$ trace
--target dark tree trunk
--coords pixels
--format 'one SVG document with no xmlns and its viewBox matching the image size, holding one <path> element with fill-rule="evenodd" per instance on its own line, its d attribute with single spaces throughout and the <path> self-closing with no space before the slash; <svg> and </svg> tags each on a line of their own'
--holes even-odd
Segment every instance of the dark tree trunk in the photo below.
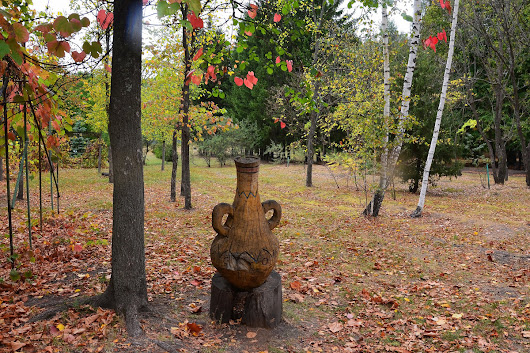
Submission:
<svg viewBox="0 0 530 353">
<path fill-rule="evenodd" d="M 114 183 L 114 166 L 112 154 L 112 143 L 108 148 L 108 155 L 109 171 L 108 175 L 109 179 L 109 183 Z"/>
<path fill-rule="evenodd" d="M 378 188 L 374 194 L 373 198 L 363 212 L 363 215 L 367 216 L 368 215 L 375 217 L 377 217 L 381 208 L 384 198 L 385 194 L 385 190 L 381 188 Z"/>
<path fill-rule="evenodd" d="M 102 145 L 99 140 L 98 145 L 98 175 L 101 175 L 101 170 L 102 152 Z"/>
<path fill-rule="evenodd" d="M 162 147 L 162 160 L 161 171 L 164 171 L 165 163 L 166 146 L 166 142 L 164 139 Z"/>
<path fill-rule="evenodd" d="M 317 116 L 317 112 L 313 111 L 310 118 L 311 124 L 307 140 L 307 158 L 306 181 L 306 187 L 313 187 L 312 179 L 312 175 L 314 150 L 314 142 L 313 142 L 316 129 Z"/>
<path fill-rule="evenodd" d="M 112 77 L 109 116 L 109 132 L 112 149 L 112 160 L 115 167 L 113 201 L 112 266 L 111 280 L 105 292 L 95 300 L 95 304 L 116 309 L 117 313 L 124 315 L 128 334 L 134 337 L 142 333 L 138 318 L 138 312 L 148 306 L 145 267 L 144 234 L 144 194 L 142 152 L 141 117 L 141 76 L 142 0 L 123 0 L 114 2 L 114 55 L 112 61 L 113 72 Z"/>
<path fill-rule="evenodd" d="M 177 129 L 175 128 L 173 132 L 172 145 L 172 165 L 171 182 L 170 201 L 172 202 L 176 202 L 176 179 L 178 163 L 177 141 Z"/>
<path fill-rule="evenodd" d="M 3 162 L 3 158 L 0 157 L 0 181 L 3 181 L 4 179 L 4 173 Z"/>
<path fill-rule="evenodd" d="M 19 186 L 16 198 L 18 200 L 24 200 L 24 180 L 23 171 L 19 182 Z M 23 145 L 21 145 L 20 150 L 20 157 L 21 159 L 24 158 L 24 154 Z M 20 168 L 23 168 L 23 164 L 21 162 L 20 164 Z"/>
<path fill-rule="evenodd" d="M 193 31 L 189 32 L 185 26 L 183 26 L 183 37 L 182 41 L 184 50 L 184 82 L 182 91 L 183 97 L 181 108 L 181 111 L 183 119 L 181 133 L 181 150 L 182 164 L 181 187 L 181 194 L 185 200 L 184 209 L 192 209 L 191 198 L 191 188 L 190 165 L 190 161 L 189 142 L 190 138 L 189 119 L 190 96 L 189 87 L 189 81 L 186 79 L 191 68 L 191 63 L 190 48 L 192 44 L 194 35 Z M 183 18 L 187 18 L 188 8 L 187 6 L 182 6 L 182 10 Z"/>
</svg>

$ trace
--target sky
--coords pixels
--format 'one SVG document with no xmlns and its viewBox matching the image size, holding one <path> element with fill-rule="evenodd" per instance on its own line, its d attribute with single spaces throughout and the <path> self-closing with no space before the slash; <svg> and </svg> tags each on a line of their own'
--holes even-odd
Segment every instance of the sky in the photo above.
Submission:
<svg viewBox="0 0 530 353">
<path fill-rule="evenodd" d="M 48 6 L 55 12 L 61 12 L 67 15 L 71 12 L 69 9 L 70 0 L 33 0 L 34 6 L 38 11 L 44 10 Z M 406 21 L 401 17 L 400 13 L 396 13 L 390 17 L 395 23 L 399 31 L 408 33 L 410 30 L 410 23 Z M 401 7 L 406 6 L 407 8 L 403 9 L 410 15 L 412 15 L 412 7 L 409 1 L 399 1 Z M 381 14 L 379 10 L 378 13 L 373 15 L 373 20 L 376 24 L 380 22 Z"/>
</svg>

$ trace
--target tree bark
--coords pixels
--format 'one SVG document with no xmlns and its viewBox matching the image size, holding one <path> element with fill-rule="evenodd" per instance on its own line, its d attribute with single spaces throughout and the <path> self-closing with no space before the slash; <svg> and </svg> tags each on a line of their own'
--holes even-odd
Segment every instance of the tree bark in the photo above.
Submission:
<svg viewBox="0 0 530 353">
<path fill-rule="evenodd" d="M 144 196 L 141 121 L 141 88 L 142 0 L 123 0 L 114 2 L 114 55 L 112 61 L 113 72 L 112 77 L 109 116 L 109 132 L 112 149 L 112 159 L 115 167 L 113 201 L 112 268 L 111 280 L 105 292 L 95 300 L 95 304 L 116 309 L 119 314 L 124 315 L 127 331 L 132 336 L 139 336 L 142 332 L 138 318 L 138 312 L 147 306 L 147 290 L 145 268 L 144 233 Z"/>
<path fill-rule="evenodd" d="M 110 88 L 110 84 L 109 73 L 105 68 L 104 72 L 105 76 L 105 86 L 106 100 L 107 98 L 106 105 L 107 118 L 110 122 L 110 93 L 111 95 Z M 113 183 L 114 181 L 113 161 L 112 160 L 111 146 L 109 146 L 108 158 L 109 164 L 109 173 L 108 177 L 109 179 L 109 183 Z M 110 31 L 108 28 L 105 34 L 105 41 L 107 54 L 104 59 L 105 66 L 109 64 L 110 42 Z"/>
<path fill-rule="evenodd" d="M 459 3 L 460 0 L 455 0 L 454 4 L 449 47 L 443 82 L 439 105 L 432 137 L 428 154 L 424 169 L 420 194 L 418 204 L 416 210 L 411 215 L 411 217 L 420 217 L 423 211 L 430 172 L 430 170 L 434 156 L 435 151 L 440 129 L 443 112 L 445 104 L 453 57 L 456 31 L 457 23 L 458 19 Z"/>
<path fill-rule="evenodd" d="M 176 179 L 178 164 L 177 138 L 177 129 L 176 126 L 174 132 L 173 130 L 172 145 L 172 166 L 171 181 L 170 198 L 170 202 L 176 202 Z"/>
<path fill-rule="evenodd" d="M 313 142 L 316 129 L 317 117 L 318 113 L 314 111 L 309 115 L 311 116 L 310 121 L 311 124 L 307 140 L 307 156 L 306 179 L 306 187 L 313 187 L 312 178 L 312 171 L 314 151 L 313 148 L 314 143 Z"/>
<path fill-rule="evenodd" d="M 109 172 L 109 176 L 108 174 L 109 179 L 109 183 L 114 183 L 114 166 L 112 154 L 112 144 L 110 144 L 108 148 L 108 154 Z"/>
<path fill-rule="evenodd" d="M 98 141 L 98 175 L 101 175 L 101 170 L 102 152 L 102 146 L 101 141 Z"/>
<path fill-rule="evenodd" d="M 3 159 L 4 158 L 0 157 L 0 181 L 3 181 L 4 179 L 4 172 L 3 163 Z"/>
<path fill-rule="evenodd" d="M 16 199 L 19 200 L 24 200 L 24 178 L 23 173 L 22 171 L 21 177 L 19 181 L 17 194 Z M 24 159 L 24 150 L 23 145 L 20 145 L 20 155 L 21 161 L 23 157 Z M 20 163 L 20 168 L 23 168 L 23 163 Z"/>
<path fill-rule="evenodd" d="M 414 0 L 413 9 L 412 40 L 411 38 L 410 45 L 407 69 L 404 79 L 402 95 L 402 103 L 398 120 L 397 133 L 394 143 L 394 147 L 389 151 L 386 159 L 386 163 L 381 166 L 379 185 L 372 199 L 363 212 L 364 215 L 368 215 L 376 217 L 379 213 L 380 208 L 384 199 L 385 193 L 390 181 L 393 177 L 394 172 L 402 147 L 405 131 L 405 123 L 408 117 L 413 76 L 416 64 L 418 45 L 420 41 L 421 21 L 421 0 Z"/>
<path fill-rule="evenodd" d="M 181 113 L 183 120 L 181 132 L 181 151 L 182 163 L 181 186 L 181 193 L 185 200 L 184 205 L 185 209 L 192 209 L 191 198 L 191 187 L 189 142 L 190 138 L 189 119 L 190 96 L 189 83 L 187 76 L 191 69 L 191 64 L 190 47 L 193 42 L 194 31 L 188 32 L 187 28 L 183 25 L 183 38 L 182 40 L 184 52 L 184 80 L 182 92 L 183 97 L 181 108 Z M 188 9 L 188 5 L 182 5 L 182 10 L 183 18 L 187 18 Z M 190 37 L 188 42 L 188 36 Z"/>
<path fill-rule="evenodd" d="M 321 107 L 320 100 L 320 79 L 316 78 L 313 94 L 313 99 L 315 106 L 310 114 L 310 129 L 307 140 L 307 157 L 306 180 L 306 187 L 313 187 L 312 177 L 314 150 L 314 143 L 316 128 Z M 326 0 L 323 0 L 319 9 L 320 11 L 318 22 L 318 27 L 315 31 L 315 39 L 314 37 L 315 48 L 313 53 L 312 66 L 315 67 L 318 62 L 318 57 L 320 48 L 319 37 L 320 31 L 324 23 L 324 16 L 326 4 Z M 317 22 L 317 14 L 315 6 L 313 6 L 313 19 L 316 24 Z"/>
</svg>

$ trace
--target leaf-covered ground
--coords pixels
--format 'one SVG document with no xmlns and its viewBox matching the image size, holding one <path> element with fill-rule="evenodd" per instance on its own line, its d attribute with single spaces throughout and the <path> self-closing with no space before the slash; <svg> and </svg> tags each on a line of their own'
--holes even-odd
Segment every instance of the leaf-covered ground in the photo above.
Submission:
<svg viewBox="0 0 530 353">
<path fill-rule="evenodd" d="M 456 180 L 442 179 L 435 188 L 430 188 L 423 217 L 413 220 L 407 216 L 416 206 L 418 196 L 408 193 L 406 184 L 396 184 L 395 193 L 388 191 L 380 218 L 372 219 L 360 216 L 366 197 L 362 183 L 337 172 L 333 176 L 327 168 L 316 165 L 313 188 L 304 187 L 304 170 L 302 165 L 262 165 L 260 171 L 261 200 L 275 199 L 283 206 L 283 218 L 275 233 L 280 238 L 280 259 L 277 264 L 283 286 L 283 321 L 275 330 L 251 329 L 238 324 L 218 325 L 208 318 L 210 283 L 214 270 L 209 261 L 209 247 L 214 235 L 211 225 L 211 210 L 218 202 L 232 202 L 235 189 L 235 170 L 233 166 L 205 168 L 199 159 L 194 159 L 192 168 L 193 210 L 184 211 L 181 203 L 168 203 L 170 169 L 163 172 L 155 159 L 145 170 L 146 223 L 145 227 L 147 271 L 151 309 L 141 320 L 146 336 L 135 340 L 127 338 L 122 320 L 111 311 L 76 304 L 50 317 L 42 313 L 65 303 L 103 291 L 110 276 L 110 258 L 112 186 L 93 170 L 61 170 L 60 214 L 49 211 L 49 185 L 43 189 L 46 207 L 43 230 L 36 224 L 33 228 L 33 252 L 28 249 L 25 221 L 25 203 L 19 201 L 14 212 L 15 249 L 18 255 L 16 273 L 12 273 L 8 262 L 9 238 L 1 238 L 2 261 L 0 271 L 0 351 L 51 352 L 517 352 L 530 351 L 530 190 L 525 187 L 523 175 L 511 176 L 506 185 L 487 188 L 484 175 L 469 170 Z M 0 233 L 8 235 L 5 186 L 4 181 L 0 185 Z M 38 193 L 36 184 L 32 183 L 33 216 L 37 218 Z M 31 320 L 40 314 L 41 321 Z"/>
</svg>

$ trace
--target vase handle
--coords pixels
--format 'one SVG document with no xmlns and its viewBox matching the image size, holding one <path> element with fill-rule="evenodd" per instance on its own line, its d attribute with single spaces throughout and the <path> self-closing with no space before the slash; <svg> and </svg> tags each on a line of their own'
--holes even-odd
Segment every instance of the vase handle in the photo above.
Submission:
<svg viewBox="0 0 530 353">
<path fill-rule="evenodd" d="M 230 222 L 229 221 L 233 215 L 233 210 L 232 205 L 225 203 L 220 203 L 215 206 L 212 212 L 212 226 L 217 233 L 222 236 L 228 236 Z M 227 220 L 223 225 L 222 221 L 225 214 L 229 214 Z"/>
<path fill-rule="evenodd" d="M 278 226 L 279 223 L 281 218 L 282 212 L 281 207 L 279 203 L 273 200 L 268 200 L 264 202 L 263 201 L 262 206 L 265 213 L 266 213 L 270 210 L 274 210 L 272 217 L 268 220 L 268 224 L 270 229 L 271 230 Z"/>
</svg>

